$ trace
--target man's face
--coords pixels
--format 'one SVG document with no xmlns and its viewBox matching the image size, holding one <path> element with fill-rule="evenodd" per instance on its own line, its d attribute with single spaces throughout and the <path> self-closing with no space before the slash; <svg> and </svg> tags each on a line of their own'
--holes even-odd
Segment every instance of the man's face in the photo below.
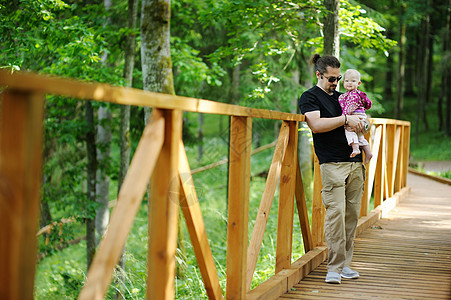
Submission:
<svg viewBox="0 0 451 300">
<path fill-rule="evenodd" d="M 322 74 L 317 71 L 316 73 L 318 81 L 318 85 L 324 90 L 328 93 L 331 94 L 335 91 L 338 84 L 340 73 L 340 68 L 337 68 L 327 67 L 327 72 Z M 331 82 L 329 81 L 334 80 Z"/>
</svg>

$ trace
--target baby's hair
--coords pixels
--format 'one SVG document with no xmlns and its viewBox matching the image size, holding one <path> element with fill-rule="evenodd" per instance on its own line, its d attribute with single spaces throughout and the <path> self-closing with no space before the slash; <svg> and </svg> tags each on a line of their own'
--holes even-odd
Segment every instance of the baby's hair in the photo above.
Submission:
<svg viewBox="0 0 451 300">
<path fill-rule="evenodd" d="M 360 73 L 360 72 L 354 69 L 347 69 L 345 73 L 343 75 L 343 79 L 346 79 L 346 77 L 352 74 L 356 74 L 358 77 L 360 81 L 361 74 Z"/>
</svg>

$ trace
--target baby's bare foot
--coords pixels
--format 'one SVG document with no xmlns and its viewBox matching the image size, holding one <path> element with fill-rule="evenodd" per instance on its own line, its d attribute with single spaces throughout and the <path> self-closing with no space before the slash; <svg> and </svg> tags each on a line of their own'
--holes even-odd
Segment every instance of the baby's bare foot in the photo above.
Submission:
<svg viewBox="0 0 451 300">
<path fill-rule="evenodd" d="M 372 153 L 368 153 L 370 154 L 365 154 L 365 164 L 368 164 L 373 156 Z"/>
<path fill-rule="evenodd" d="M 359 150 L 353 150 L 353 151 L 350 156 L 351 158 L 356 156 L 357 155 L 361 153 L 361 151 Z"/>
</svg>

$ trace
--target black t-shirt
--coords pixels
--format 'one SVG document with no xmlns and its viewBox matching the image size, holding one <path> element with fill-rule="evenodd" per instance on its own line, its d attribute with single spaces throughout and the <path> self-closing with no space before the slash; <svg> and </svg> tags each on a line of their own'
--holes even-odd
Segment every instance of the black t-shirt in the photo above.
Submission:
<svg viewBox="0 0 451 300">
<path fill-rule="evenodd" d="M 350 155 L 352 152 L 352 147 L 348 145 L 345 135 L 344 125 L 337 128 L 328 132 L 320 133 L 313 133 L 313 140 L 316 154 L 320 164 L 330 162 L 362 162 L 362 153 L 350 159 Z M 342 115 L 342 110 L 338 100 L 340 92 L 334 91 L 333 95 L 328 94 L 318 86 L 314 86 L 302 94 L 299 101 L 299 107 L 302 114 L 313 111 L 320 111 L 320 117 L 325 118 L 336 117 Z"/>
</svg>

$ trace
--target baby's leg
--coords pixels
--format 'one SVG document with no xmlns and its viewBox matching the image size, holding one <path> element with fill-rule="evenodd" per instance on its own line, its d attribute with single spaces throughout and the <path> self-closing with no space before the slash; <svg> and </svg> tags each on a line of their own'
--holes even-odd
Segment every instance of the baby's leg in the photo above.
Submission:
<svg viewBox="0 0 451 300">
<path fill-rule="evenodd" d="M 354 142 L 355 143 L 351 143 L 352 149 L 353 150 L 350 156 L 351 158 L 356 156 L 357 155 L 361 153 L 360 149 L 359 148 L 359 144 Z"/>
<path fill-rule="evenodd" d="M 365 154 L 365 164 L 368 164 L 370 161 L 373 155 L 372 156 L 371 150 L 369 145 L 364 145 L 366 146 L 362 146 L 363 151 Z"/>
<path fill-rule="evenodd" d="M 355 132 L 349 131 L 345 129 L 345 135 L 349 145 L 352 147 L 352 152 L 350 156 L 351 158 L 356 156 L 356 155 L 361 153 L 360 149 L 359 148 L 359 141 L 358 136 Z"/>
</svg>

